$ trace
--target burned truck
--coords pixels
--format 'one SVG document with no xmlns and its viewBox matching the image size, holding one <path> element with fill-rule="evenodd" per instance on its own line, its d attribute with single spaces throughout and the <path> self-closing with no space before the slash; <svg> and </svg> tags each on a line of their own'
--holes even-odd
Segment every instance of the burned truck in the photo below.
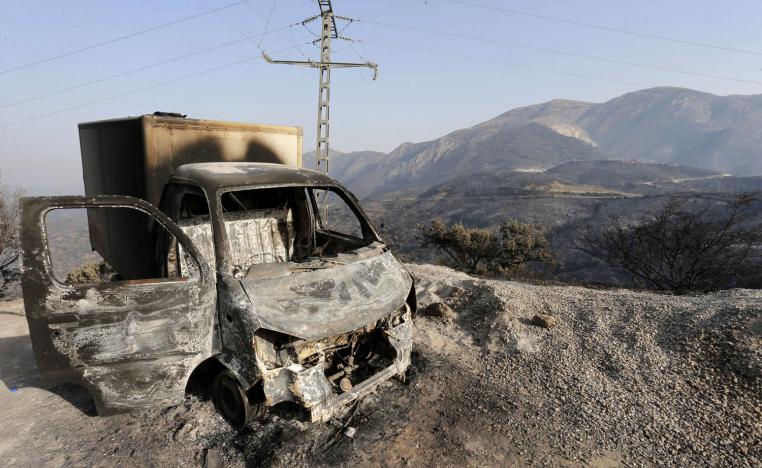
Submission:
<svg viewBox="0 0 762 468">
<path fill-rule="evenodd" d="M 219 412 L 237 429 L 265 413 L 267 407 L 290 401 L 307 408 L 311 421 L 323 421 L 391 377 L 403 377 L 409 365 L 416 300 L 412 277 L 384 244 L 353 194 L 322 172 L 301 168 L 301 129 L 188 119 L 183 116 L 163 114 L 79 124 L 85 196 L 28 197 L 22 200 L 22 289 L 31 338 L 40 375 L 49 383 L 74 383 L 88 389 L 101 416 L 151 406 L 171 406 L 181 403 L 190 389 L 208 392 Z M 48 223 L 55 213 L 76 209 L 84 212 L 94 266 L 89 273 L 59 275 L 61 261 L 51 253 Z M 65 245 L 76 243 L 77 238 L 65 238 Z"/>
</svg>

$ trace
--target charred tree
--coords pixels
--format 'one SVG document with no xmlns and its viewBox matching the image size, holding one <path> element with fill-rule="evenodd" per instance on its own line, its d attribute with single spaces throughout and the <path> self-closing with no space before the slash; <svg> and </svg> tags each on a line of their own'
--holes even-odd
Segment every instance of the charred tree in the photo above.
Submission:
<svg viewBox="0 0 762 468">
<path fill-rule="evenodd" d="M 642 215 L 627 223 L 620 216 L 608 215 L 605 224 L 589 231 L 583 238 L 580 249 L 622 271 L 640 286 L 679 293 L 704 292 L 737 286 L 755 266 L 759 268 L 762 238 L 762 224 L 752 222 L 752 208 L 760 199 L 759 194 L 746 193 L 729 198 L 695 197 L 691 198 L 671 197 L 655 213 Z"/>
</svg>

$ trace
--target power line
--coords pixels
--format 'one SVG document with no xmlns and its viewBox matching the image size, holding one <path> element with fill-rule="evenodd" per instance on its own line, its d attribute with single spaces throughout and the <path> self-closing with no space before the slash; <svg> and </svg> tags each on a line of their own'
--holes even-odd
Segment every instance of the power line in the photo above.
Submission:
<svg viewBox="0 0 762 468">
<path fill-rule="evenodd" d="M 265 22 L 265 28 L 261 35 L 263 39 L 265 35 L 267 35 L 273 32 L 277 32 L 279 36 L 296 47 L 299 53 L 304 57 L 306 57 L 301 48 L 292 37 L 290 38 L 284 35 L 281 31 L 287 28 L 279 28 L 267 31 L 270 24 L 270 18 L 266 18 L 247 1 L 246 6 L 260 18 Z M 261 46 L 253 40 L 254 38 L 247 35 L 237 24 L 230 20 L 224 15 L 221 12 L 217 11 L 217 15 L 227 24 L 237 31 L 242 37 L 248 40 L 259 50 L 263 51 Z M 202 4 L 207 5 L 203 0 L 199 0 Z M 290 28 L 297 25 L 295 24 L 288 26 Z"/>
<path fill-rule="evenodd" d="M 293 45 L 297 46 L 296 48 L 300 55 L 305 58 L 307 57 L 302 50 L 300 46 L 298 46 L 296 41 L 291 33 L 291 29 L 289 29 L 289 34 L 288 38 L 285 34 L 283 34 L 278 30 L 272 32 L 278 32 L 279 36 L 289 42 Z M 247 3 L 247 7 L 251 10 L 261 19 L 267 23 L 270 21 L 267 19 L 257 10 L 249 3 Z M 263 51 L 261 47 L 257 46 L 261 51 Z M 296 25 L 291 25 L 290 27 Z"/>
<path fill-rule="evenodd" d="M 681 39 L 653 34 L 589 23 L 557 17 L 537 14 L 525 11 L 482 4 L 464 0 L 440 0 L 442 1 L 511 14 L 540 19 L 579 26 L 611 32 L 619 33 L 671 42 L 680 44 L 725 51 L 749 55 L 762 56 L 762 52 L 735 48 L 714 44 Z"/>
<path fill-rule="evenodd" d="M 272 16 L 277 4 L 277 0 L 273 0 L 273 2 L 268 16 L 265 22 L 265 28 L 263 33 L 257 45 L 257 47 L 261 50 L 262 50 L 261 46 L 268 29 Z"/>
<path fill-rule="evenodd" d="M 520 48 L 570 56 L 611 63 L 700 77 L 754 84 L 762 84 L 762 81 L 757 81 L 703 73 L 657 66 L 602 57 L 593 56 L 566 51 L 533 46 L 519 43 L 491 39 L 478 36 L 447 32 L 411 26 L 369 20 L 355 19 L 354 21 L 368 24 L 395 28 L 423 33 L 432 34 Z M 246 41 L 255 42 L 253 41 L 260 33 L 249 35 L 229 21 L 221 13 L 217 12 L 219 16 L 238 31 L 242 35 L 241 39 L 225 42 L 192 52 L 147 65 L 54 91 L 26 98 L 0 105 L 0 109 L 22 104 L 57 95 L 156 67 Z M 294 27 L 300 23 L 290 25 L 266 31 L 265 34 L 277 33 L 283 38 L 282 31 Z M 366 57 L 358 52 L 350 41 L 349 46 L 361 60 L 367 61 Z M 302 55 L 301 45 L 309 45 L 309 43 L 297 44 L 291 37 L 289 40 Z M 260 16 L 258 11 L 251 9 Z M 358 42 L 362 47 L 362 42 Z"/>
<path fill-rule="evenodd" d="M 318 62 L 308 59 L 303 61 L 285 60 L 273 60 L 266 52 L 262 51 L 263 56 L 268 63 L 313 67 L 318 69 L 319 73 L 318 103 L 316 141 L 316 150 L 317 170 L 328 174 L 330 121 L 331 68 L 355 68 L 364 67 L 371 68 L 374 72 L 373 80 L 375 80 L 378 68 L 377 64 L 367 61 L 363 63 L 337 62 L 331 61 L 331 42 L 335 39 L 352 40 L 341 36 L 337 26 L 337 19 L 351 22 L 353 19 L 335 15 L 333 9 L 332 0 L 316 0 L 321 14 L 304 19 L 301 23 L 306 29 L 306 24 L 318 19 L 321 23 L 321 33 L 314 43 L 320 42 L 320 58 Z M 323 197 L 322 204 L 326 211 L 325 197 Z M 273 10 L 277 0 L 273 0 Z"/>
<path fill-rule="evenodd" d="M 5 70 L 0 70 L 0 75 L 27 68 L 90 50 L 130 38 L 178 24 L 200 17 L 224 10 L 235 6 L 249 2 L 251 0 L 240 0 L 223 6 L 185 17 L 145 29 L 137 31 L 101 42 L 60 54 L 13 67 Z"/>
<path fill-rule="evenodd" d="M 530 66 L 491 59 L 482 58 L 407 46 L 368 41 L 354 40 L 361 44 L 365 43 L 385 47 L 396 48 L 435 55 L 452 57 L 460 59 L 482 62 L 561 75 L 606 82 L 644 87 L 648 87 L 650 85 L 626 81 L 616 80 L 576 73 L 566 72 L 559 70 Z M 198 72 L 133 90 L 113 95 L 103 98 L 41 114 L 28 118 L 0 124 L 0 128 L 6 127 L 69 111 L 151 89 L 164 85 L 169 84 L 251 61 L 260 57 L 257 56 L 215 67 Z M 298 46 L 291 46 L 275 52 L 280 52 L 293 49 Z M 162 63 L 168 63 L 179 58 L 173 58 Z M 131 70 L 118 75 L 131 73 L 138 70 Z M 159 65 L 154 64 L 147 67 L 140 67 L 142 69 Z M 232 42 L 240 42 L 249 38 L 245 38 Z M 196 52 L 185 56 L 196 55 Z M 225 46 L 220 44 L 214 48 Z M 108 77 L 97 81 L 105 81 Z M 84 84 L 77 87 L 82 87 L 89 84 Z"/>
<path fill-rule="evenodd" d="M 255 56 L 213 67 L 194 73 L 163 81 L 150 85 L 98 99 L 37 115 L 27 118 L 0 124 L 0 128 L 3 128 L 18 124 L 23 123 L 58 114 L 122 97 L 180 81 L 217 71 L 256 60 L 261 59 L 261 54 Z M 295 48 L 293 46 L 275 51 L 280 52 Z"/>
<path fill-rule="evenodd" d="M 192 52 L 153 63 L 96 79 L 53 91 L 38 95 L 3 104 L 0 104 L 0 109 L 11 107 L 45 98 L 108 81 L 117 78 L 129 75 L 136 72 L 143 71 L 202 54 L 218 49 L 250 40 L 260 35 L 258 33 L 255 35 L 247 35 L 240 39 L 225 42 Z M 279 31 L 293 27 L 292 25 L 270 30 L 270 33 Z M 299 45 L 294 46 L 299 48 Z"/>
<path fill-rule="evenodd" d="M 491 59 L 402 45 L 360 40 L 354 40 L 364 48 L 364 43 L 429 54 L 494 64 L 573 77 L 613 83 L 643 87 L 650 86 L 645 84 L 553 69 L 526 65 Z M 377 25 L 401 28 L 421 32 L 526 48 L 530 49 L 576 56 L 589 59 L 608 61 L 610 62 L 706 77 L 761 84 L 760 82 L 666 68 L 585 55 L 571 52 L 542 48 L 515 43 L 511 43 L 479 37 L 380 22 L 365 20 L 354 20 Z M 0 124 L 0 128 L 34 120 L 121 97 L 212 72 L 251 61 L 259 57 L 251 57 L 246 59 L 219 66 L 133 90 L 113 95 L 100 99 L 38 115 L 25 119 Z M 120 73 L 45 94 L 2 105 L 0 109 L 58 94 L 105 81 L 139 71 L 155 67 L 244 41 L 252 39 L 256 36 L 252 35 L 240 39 L 223 43 L 193 52 Z M 244 0 L 229 5 L 173 22 L 167 25 L 214 12 L 250 1 Z M 267 34 L 292 28 L 302 23 L 296 23 L 291 25 L 267 31 Z M 292 47 L 282 48 L 278 52 L 300 47 L 295 43 Z M 149 30 L 157 29 L 164 26 L 155 27 Z M 122 39 L 115 39 L 111 42 Z M 139 32 L 132 35 L 143 33 Z M 99 45 L 110 43 L 106 42 Z"/>
<path fill-rule="evenodd" d="M 630 86 L 647 87 L 652 86 L 646 84 L 621 80 L 610 79 L 591 75 L 582 74 L 547 68 L 518 64 L 499 60 L 476 57 L 452 53 L 395 44 L 390 44 L 364 40 L 356 42 L 363 42 L 368 44 L 413 51 L 435 55 L 445 56 L 474 61 L 496 64 L 517 68 L 550 73 L 561 75 L 619 84 L 624 84 Z"/>
<path fill-rule="evenodd" d="M 762 81 L 758 81 L 690 71 L 621 60 L 611 58 L 594 56 L 573 52 L 556 49 L 540 47 L 519 43 L 499 40 L 476 36 L 435 30 L 411 26 L 368 20 L 356 19 L 355 21 L 368 24 L 390 27 L 406 30 L 437 35 L 514 47 L 581 58 L 598 61 L 655 70 L 676 73 L 693 76 L 760 85 Z"/>
</svg>

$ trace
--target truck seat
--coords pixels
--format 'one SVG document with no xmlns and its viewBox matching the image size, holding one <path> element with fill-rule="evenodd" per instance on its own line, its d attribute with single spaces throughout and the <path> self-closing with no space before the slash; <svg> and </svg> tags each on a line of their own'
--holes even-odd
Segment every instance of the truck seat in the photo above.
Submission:
<svg viewBox="0 0 762 468">
<path fill-rule="evenodd" d="M 232 264 L 242 269 L 247 269 L 256 264 L 284 262 L 289 261 L 293 255 L 294 243 L 294 231 L 292 210 L 288 208 L 272 209 L 241 211 L 223 214 L 223 219 L 229 244 Z M 212 232 L 208 216 L 199 216 L 191 218 L 178 220 L 178 225 L 190 238 L 213 268 L 216 264 Z M 182 271 L 188 271 L 185 256 L 180 254 Z"/>
<path fill-rule="evenodd" d="M 232 264 L 245 269 L 256 264 L 285 262 L 290 260 L 293 253 L 293 242 L 294 236 L 293 217 L 290 209 L 269 209 L 265 210 L 252 210 L 244 212 L 225 213 L 223 217 L 232 259 Z"/>
</svg>

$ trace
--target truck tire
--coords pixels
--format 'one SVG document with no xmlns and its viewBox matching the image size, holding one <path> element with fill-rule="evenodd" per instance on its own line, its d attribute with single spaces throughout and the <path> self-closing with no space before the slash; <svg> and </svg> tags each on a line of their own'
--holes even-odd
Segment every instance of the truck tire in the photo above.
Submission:
<svg viewBox="0 0 762 468">
<path fill-rule="evenodd" d="M 217 410 L 235 430 L 242 431 L 255 416 L 255 409 L 250 404 L 246 392 L 242 389 L 238 380 L 234 374 L 228 370 L 224 370 L 217 374 L 213 382 L 212 395 L 213 403 Z"/>
</svg>

